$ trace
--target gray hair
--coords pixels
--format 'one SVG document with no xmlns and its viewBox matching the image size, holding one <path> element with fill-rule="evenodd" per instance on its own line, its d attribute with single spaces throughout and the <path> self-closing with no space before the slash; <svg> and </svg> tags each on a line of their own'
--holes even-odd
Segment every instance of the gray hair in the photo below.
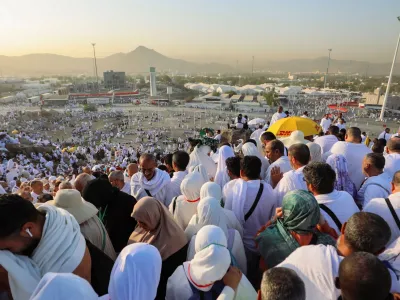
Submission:
<svg viewBox="0 0 400 300">
<path fill-rule="evenodd" d="M 64 182 L 61 182 L 59 186 L 59 190 L 66 189 L 73 189 L 73 186 L 71 182 L 67 181 L 62 181 Z"/>
<path fill-rule="evenodd" d="M 109 179 L 112 180 L 117 180 L 124 181 L 124 175 L 122 171 L 114 171 L 109 174 Z"/>
<path fill-rule="evenodd" d="M 304 282 L 302 280 L 297 274 L 296 272 L 290 269 L 281 267 L 276 267 L 264 272 L 261 284 L 261 300 L 306 300 L 306 294 Z"/>
<path fill-rule="evenodd" d="M 391 235 L 391 229 L 385 220 L 377 214 L 365 212 L 358 212 L 350 217 L 346 225 L 344 235 L 346 243 L 353 251 L 364 251 L 375 255 L 386 246 L 390 239 Z"/>
</svg>

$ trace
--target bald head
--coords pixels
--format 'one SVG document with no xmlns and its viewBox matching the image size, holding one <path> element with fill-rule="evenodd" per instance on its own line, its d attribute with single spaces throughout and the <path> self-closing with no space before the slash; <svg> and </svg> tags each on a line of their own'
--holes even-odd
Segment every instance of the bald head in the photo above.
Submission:
<svg viewBox="0 0 400 300">
<path fill-rule="evenodd" d="M 86 166 L 82 168 L 82 172 L 90 175 L 92 174 L 92 171 L 90 167 L 88 166 Z"/>
<path fill-rule="evenodd" d="M 383 300 L 388 299 L 392 281 L 388 269 L 375 255 L 364 252 L 357 252 L 345 258 L 341 263 L 339 269 L 339 278 L 336 279 L 336 284 L 337 288 L 341 289 L 342 298 L 348 300 L 356 300 L 360 299 L 367 300 Z"/>
<path fill-rule="evenodd" d="M 135 174 L 138 172 L 138 164 L 134 163 L 132 163 L 127 166 L 127 173 L 130 178 Z"/>
<path fill-rule="evenodd" d="M 77 189 L 81 194 L 82 192 L 87 184 L 87 183 L 93 179 L 92 176 L 86 173 L 81 173 L 83 174 L 78 175 L 75 180 L 74 185 L 76 190 Z"/>
<path fill-rule="evenodd" d="M 386 147 L 387 147 L 387 151 L 389 154 L 396 153 L 400 153 L 400 138 L 396 137 L 394 137 L 388 140 Z"/>
</svg>

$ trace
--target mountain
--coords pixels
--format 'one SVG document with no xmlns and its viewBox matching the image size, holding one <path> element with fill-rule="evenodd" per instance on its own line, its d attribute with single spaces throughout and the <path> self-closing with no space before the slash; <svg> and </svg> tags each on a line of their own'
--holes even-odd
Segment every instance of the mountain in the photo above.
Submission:
<svg viewBox="0 0 400 300">
<path fill-rule="evenodd" d="M 136 73 L 149 72 L 149 67 L 156 67 L 157 71 L 177 71 L 182 73 L 193 72 L 207 72 L 211 73 L 228 72 L 233 70 L 231 66 L 216 63 L 204 64 L 199 64 L 178 59 L 169 58 L 151 49 L 140 46 L 133 51 L 128 53 L 119 53 L 103 58 L 97 58 L 98 73 L 101 77 L 103 71 L 109 70 L 122 71 L 129 73 Z M 22 56 L 0 56 L 0 68 L 3 74 L 18 75 L 42 75 L 61 74 L 65 75 L 70 74 L 93 74 L 93 58 L 76 58 L 51 54 L 30 54 Z"/>
<path fill-rule="evenodd" d="M 150 67 L 156 67 L 157 71 L 164 71 L 186 73 L 238 73 L 234 67 L 224 64 L 215 63 L 203 64 L 191 62 L 179 59 L 170 58 L 144 46 L 140 46 L 133 51 L 128 53 L 119 53 L 103 58 L 98 58 L 97 63 L 99 76 L 102 77 L 102 72 L 107 70 L 124 71 L 129 74 L 132 73 L 147 73 Z M 25 76 L 52 75 L 57 74 L 64 75 L 93 74 L 93 58 L 76 58 L 65 56 L 50 54 L 30 54 L 22 56 L 0 56 L 0 69 L 2 74 L 18 76 L 25 75 Z M 255 64 L 255 71 L 259 70 L 275 72 L 313 72 L 318 71 L 322 73 L 326 71 L 328 57 L 321 57 L 314 59 L 297 59 L 282 61 L 260 61 Z M 359 73 L 364 75 L 368 72 L 369 75 L 388 75 L 391 63 L 371 63 L 363 61 L 337 60 L 331 59 L 329 72 L 332 73 L 340 72 L 345 73 Z M 251 73 L 251 61 L 242 68 L 241 73 L 246 72 Z M 395 66 L 395 74 L 400 75 L 400 64 Z"/>
<path fill-rule="evenodd" d="M 260 68 L 272 71 L 295 72 L 312 72 L 319 71 L 323 73 L 326 71 L 327 67 L 328 57 L 322 57 L 314 59 L 299 59 L 283 61 L 271 61 L 260 64 Z M 329 70 L 330 73 L 335 73 L 339 72 L 344 73 L 358 73 L 364 75 L 367 73 L 370 75 L 388 75 L 391 65 L 390 63 L 372 63 L 364 61 L 342 60 L 331 59 Z M 395 73 L 400 74 L 400 64 L 395 66 Z"/>
</svg>

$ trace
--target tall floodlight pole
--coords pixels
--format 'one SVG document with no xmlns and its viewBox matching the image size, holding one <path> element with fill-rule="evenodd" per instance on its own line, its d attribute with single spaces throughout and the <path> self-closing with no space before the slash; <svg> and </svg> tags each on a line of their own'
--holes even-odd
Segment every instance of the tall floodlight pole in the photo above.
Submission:
<svg viewBox="0 0 400 300">
<path fill-rule="evenodd" d="M 254 75 L 254 56 L 252 56 L 252 78 Z"/>
<path fill-rule="evenodd" d="M 329 72 L 330 61 L 330 57 L 332 49 L 328 49 L 328 62 L 327 69 L 324 82 L 324 90 L 326 87 L 328 74 Z"/>
<path fill-rule="evenodd" d="M 96 56 L 95 47 L 96 43 L 92 43 L 94 56 L 95 69 L 96 77 L 97 88 L 99 89 L 98 77 L 97 64 Z"/>
<path fill-rule="evenodd" d="M 399 35 L 396 48 L 395 51 L 393 60 L 389 77 L 386 91 L 383 104 L 382 107 L 380 117 L 380 121 L 383 121 L 384 115 L 388 97 L 389 95 L 391 82 L 396 59 L 400 41 L 400 33 Z M 400 17 L 398 17 L 399 22 L 400 21 Z"/>
</svg>

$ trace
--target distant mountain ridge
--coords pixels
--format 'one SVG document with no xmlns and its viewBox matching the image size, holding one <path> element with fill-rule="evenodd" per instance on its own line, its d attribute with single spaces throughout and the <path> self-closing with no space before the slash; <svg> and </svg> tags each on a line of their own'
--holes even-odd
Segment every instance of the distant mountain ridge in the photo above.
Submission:
<svg viewBox="0 0 400 300">
<path fill-rule="evenodd" d="M 157 71 L 161 71 L 185 73 L 237 73 L 236 69 L 230 65 L 217 63 L 196 63 L 178 59 L 170 58 L 143 46 L 139 46 L 135 50 L 128 53 L 117 53 L 104 58 L 98 58 L 97 61 L 99 76 L 102 76 L 102 72 L 107 70 L 124 71 L 128 73 L 145 73 L 149 71 L 149 67 L 156 67 Z M 53 54 L 30 54 L 21 56 L 4 56 L 0 55 L 0 70 L 5 74 L 16 76 L 22 76 L 53 75 L 57 74 L 64 75 L 93 74 L 93 58 L 77 58 Z M 276 72 L 314 72 L 318 71 L 322 73 L 326 72 L 327 62 L 327 57 L 321 57 L 313 59 L 296 59 L 284 61 L 259 61 L 255 66 L 255 71 L 260 70 Z M 329 72 L 334 73 L 339 71 L 343 73 L 358 73 L 361 75 L 388 75 L 390 68 L 390 63 L 372 63 L 361 61 L 339 60 L 332 59 Z M 252 71 L 250 64 L 248 67 L 242 66 L 241 73 Z M 400 74 L 400 70 L 399 65 L 396 65 L 395 74 Z"/>
<path fill-rule="evenodd" d="M 133 51 L 128 53 L 117 53 L 104 58 L 97 58 L 97 63 L 99 76 L 102 76 L 102 72 L 107 70 L 122 71 L 129 73 L 142 73 L 149 72 L 149 67 L 156 67 L 157 71 L 164 71 L 188 73 L 193 72 L 206 72 L 211 73 L 230 72 L 234 69 L 228 65 L 215 63 L 205 64 L 200 64 L 167 57 L 153 50 L 140 46 Z M 51 54 L 31 54 L 20 56 L 0 56 L 0 68 L 3 74 L 20 75 L 40 75 L 61 74 L 65 75 L 70 74 L 93 74 L 93 58 L 75 58 L 66 56 Z"/>
</svg>

